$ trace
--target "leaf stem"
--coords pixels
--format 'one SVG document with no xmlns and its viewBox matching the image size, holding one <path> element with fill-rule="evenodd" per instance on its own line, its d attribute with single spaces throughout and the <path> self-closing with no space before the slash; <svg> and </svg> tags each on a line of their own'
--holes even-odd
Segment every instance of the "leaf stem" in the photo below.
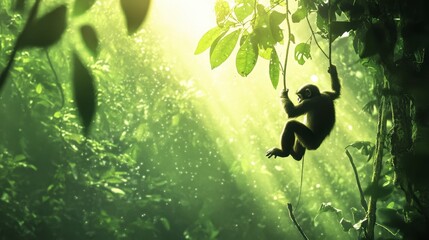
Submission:
<svg viewBox="0 0 429 240">
<path fill-rule="evenodd" d="M 330 58 L 326 53 L 321 47 L 315 35 L 315 33 L 312 27 L 310 22 L 309 21 L 307 14 L 306 16 L 306 20 L 312 34 L 313 38 L 314 39 L 316 44 L 321 51 L 327 59 L 331 59 Z"/>
</svg>

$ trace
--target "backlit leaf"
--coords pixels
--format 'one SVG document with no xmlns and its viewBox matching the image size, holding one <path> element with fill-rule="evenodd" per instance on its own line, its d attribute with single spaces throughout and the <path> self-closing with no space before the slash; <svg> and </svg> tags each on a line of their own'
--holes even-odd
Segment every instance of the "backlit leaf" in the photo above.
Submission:
<svg viewBox="0 0 429 240">
<path fill-rule="evenodd" d="M 77 108 L 83 124 L 84 128 L 84 132 L 87 133 L 90 125 L 95 113 L 96 103 L 96 98 L 94 82 L 93 77 L 87 69 L 82 63 L 75 52 L 73 55 L 73 65 L 74 69 L 73 74 L 73 78 L 74 96 Z"/>
<path fill-rule="evenodd" d="M 231 33 L 230 33 L 221 39 L 219 41 L 214 48 L 213 51 L 210 56 L 210 62 L 212 69 L 216 68 L 217 67 L 221 64 L 230 56 L 238 41 L 239 36 L 240 34 L 240 30 L 237 30 Z"/>
<path fill-rule="evenodd" d="M 214 27 L 204 34 L 200 40 L 194 53 L 195 54 L 199 54 L 203 52 L 210 47 L 213 43 L 222 33 L 226 31 L 225 29 L 218 27 Z"/>
<path fill-rule="evenodd" d="M 247 40 L 242 44 L 237 53 L 236 60 L 236 67 L 238 72 L 241 76 L 246 77 L 252 71 L 256 64 L 258 57 L 258 49 L 257 45 L 253 39 L 255 39 L 251 37 L 247 37 Z"/>
<path fill-rule="evenodd" d="M 122 190 L 118 188 L 113 187 L 109 189 L 114 193 L 121 195 L 125 195 L 125 192 Z"/>
<path fill-rule="evenodd" d="M 98 54 L 98 49 L 99 43 L 98 39 L 97 34 L 93 27 L 89 25 L 85 25 L 80 28 L 80 32 L 83 40 L 87 49 L 91 52 L 93 56 L 97 56 Z"/>
<path fill-rule="evenodd" d="M 280 72 L 280 62 L 278 56 L 278 55 L 275 49 L 273 49 L 271 53 L 270 61 L 269 66 L 269 73 L 271 82 L 274 88 L 276 89 L 278 85 Z"/>
<path fill-rule="evenodd" d="M 43 90 L 43 86 L 39 83 L 38 85 L 37 83 L 36 89 L 36 93 L 41 94 Z"/>
<path fill-rule="evenodd" d="M 65 30 L 66 26 L 66 15 L 67 9 L 65 5 L 61 5 L 45 15 L 39 19 L 32 22 L 29 26 L 25 28 L 22 34 L 19 39 L 19 43 L 18 44 L 19 48 L 30 47 L 47 47 L 57 42 L 61 37 Z"/>
<path fill-rule="evenodd" d="M 294 57 L 295 55 L 295 60 L 301 65 L 303 65 L 305 63 L 306 59 L 311 59 L 310 49 L 310 45 L 306 43 L 299 43 L 295 48 L 295 52 Z"/>
<path fill-rule="evenodd" d="M 121 7 L 125 15 L 128 33 L 130 35 L 136 32 L 137 30 L 143 22 L 147 14 L 149 8 L 150 2 L 150 0 L 121 0 Z"/>
<path fill-rule="evenodd" d="M 296 12 L 292 14 L 292 21 L 293 23 L 297 23 L 304 19 L 306 16 L 307 15 L 307 11 L 305 7 L 303 6 L 299 6 L 299 7 L 296 11 Z"/>
<path fill-rule="evenodd" d="M 223 25 L 223 24 L 227 18 L 227 17 L 230 12 L 230 7 L 227 1 L 225 0 L 217 0 L 215 4 L 215 7 L 216 21 L 218 25 L 218 26 L 222 27 Z"/>
<path fill-rule="evenodd" d="M 249 16 L 253 11 L 254 10 L 252 5 L 248 3 L 241 3 L 234 8 L 234 12 L 237 18 L 237 20 L 241 22 Z"/>
</svg>

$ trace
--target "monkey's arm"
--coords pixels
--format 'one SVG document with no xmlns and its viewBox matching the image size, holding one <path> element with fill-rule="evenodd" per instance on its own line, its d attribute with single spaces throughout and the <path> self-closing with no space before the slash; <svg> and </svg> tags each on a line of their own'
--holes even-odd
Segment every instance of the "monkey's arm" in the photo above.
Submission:
<svg viewBox="0 0 429 240">
<path fill-rule="evenodd" d="M 281 97 L 281 100 L 286 113 L 290 119 L 291 118 L 297 117 L 304 114 L 310 110 L 313 101 L 305 100 L 304 100 L 300 103 L 296 105 L 295 106 L 288 96 L 288 90 L 283 90 Z"/>
<path fill-rule="evenodd" d="M 339 81 L 337 70 L 335 65 L 331 65 L 328 70 L 328 73 L 330 73 L 331 81 L 331 87 L 333 91 L 334 92 L 330 91 L 326 92 L 331 98 L 333 100 L 339 98 L 341 92 L 341 88 L 340 79 Z"/>
</svg>

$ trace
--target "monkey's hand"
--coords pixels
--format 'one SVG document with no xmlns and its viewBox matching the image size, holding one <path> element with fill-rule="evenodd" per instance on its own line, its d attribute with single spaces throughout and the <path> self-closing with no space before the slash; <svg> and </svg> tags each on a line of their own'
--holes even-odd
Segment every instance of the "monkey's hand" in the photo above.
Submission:
<svg viewBox="0 0 429 240">
<path fill-rule="evenodd" d="M 328 74 L 329 72 L 331 76 L 338 76 L 337 69 L 335 65 L 330 65 L 330 67 L 328 69 Z"/>
<path fill-rule="evenodd" d="M 281 149 L 277 148 L 273 148 L 268 150 L 267 149 L 266 156 L 269 158 L 271 158 L 273 155 L 275 159 L 277 156 L 281 157 L 285 157 L 285 155 Z"/>
<path fill-rule="evenodd" d="M 288 98 L 288 93 L 289 89 L 283 89 L 280 96 L 282 98 Z"/>
</svg>

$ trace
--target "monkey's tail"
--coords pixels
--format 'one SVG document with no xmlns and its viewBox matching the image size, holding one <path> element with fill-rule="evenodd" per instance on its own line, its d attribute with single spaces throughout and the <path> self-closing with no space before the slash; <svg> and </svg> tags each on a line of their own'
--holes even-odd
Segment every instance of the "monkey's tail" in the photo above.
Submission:
<svg viewBox="0 0 429 240">
<path fill-rule="evenodd" d="M 296 206 L 296 210 L 298 208 L 300 203 L 302 190 L 303 181 L 304 171 L 304 167 L 305 153 L 302 160 L 301 172 L 300 183 L 298 198 Z"/>
</svg>

